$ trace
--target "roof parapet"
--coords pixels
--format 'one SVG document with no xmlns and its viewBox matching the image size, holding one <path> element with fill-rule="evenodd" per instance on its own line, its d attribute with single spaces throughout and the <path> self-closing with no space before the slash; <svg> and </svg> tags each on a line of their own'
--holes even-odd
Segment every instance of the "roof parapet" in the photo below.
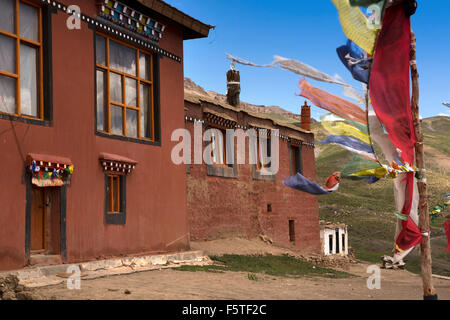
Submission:
<svg viewBox="0 0 450 320">
<path fill-rule="evenodd" d="M 204 38 L 208 37 L 210 29 L 214 29 L 216 27 L 204 23 L 190 16 L 185 13 L 161 0 L 136 0 L 140 3 L 154 11 L 178 23 L 184 27 L 184 40 L 200 38 Z"/>
</svg>

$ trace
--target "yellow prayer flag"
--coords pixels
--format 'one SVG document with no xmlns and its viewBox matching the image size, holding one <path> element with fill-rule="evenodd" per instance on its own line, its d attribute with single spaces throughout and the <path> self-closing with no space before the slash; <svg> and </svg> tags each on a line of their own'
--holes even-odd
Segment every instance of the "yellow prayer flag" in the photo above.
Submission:
<svg viewBox="0 0 450 320">
<path fill-rule="evenodd" d="M 349 0 L 331 0 L 337 9 L 339 14 L 339 19 L 343 30 L 347 37 L 369 54 L 373 55 L 376 40 L 378 34 L 378 30 L 369 28 L 367 23 L 367 19 L 358 7 L 351 7 Z"/>
<path fill-rule="evenodd" d="M 368 134 L 366 134 L 359 130 L 357 128 L 343 122 L 335 121 L 326 121 L 322 120 L 322 125 L 330 134 L 337 135 L 342 135 L 351 136 L 365 143 L 370 145 L 371 143 L 370 139 Z"/>
<path fill-rule="evenodd" d="M 380 168 L 366 170 L 354 173 L 351 175 L 358 176 L 370 176 L 374 175 L 378 178 L 381 178 L 385 177 L 388 172 L 386 168 L 384 167 L 378 167 Z"/>
</svg>

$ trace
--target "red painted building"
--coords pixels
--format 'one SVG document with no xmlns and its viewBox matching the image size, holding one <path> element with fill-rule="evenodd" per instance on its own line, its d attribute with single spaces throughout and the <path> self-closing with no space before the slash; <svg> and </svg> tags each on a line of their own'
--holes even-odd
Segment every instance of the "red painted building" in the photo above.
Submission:
<svg viewBox="0 0 450 320">
<path fill-rule="evenodd" d="M 160 0 L 132 0 L 110 1 L 80 0 L 0 0 L 0 127 L 0 270 L 20 268 L 40 257 L 47 256 L 66 263 L 116 256 L 189 249 L 185 167 L 171 163 L 171 132 L 184 127 L 183 96 L 183 40 L 206 37 L 211 27 L 190 17 Z"/>
<path fill-rule="evenodd" d="M 311 181 L 316 179 L 314 148 L 314 136 L 310 129 L 310 112 L 308 106 L 302 107 L 301 127 L 277 120 L 270 116 L 245 110 L 239 107 L 239 84 L 235 81 L 229 81 L 227 100 L 237 102 L 234 106 L 193 90 L 185 89 L 185 125 L 191 136 L 192 154 L 196 143 L 201 145 L 202 151 L 214 141 L 211 137 L 195 138 L 195 124 L 202 135 L 208 129 L 218 129 L 225 138 L 227 129 L 234 129 L 262 131 L 279 129 L 279 170 L 275 174 L 264 175 L 260 172 L 266 169 L 263 161 L 250 162 L 249 137 L 245 138 L 245 163 L 237 164 L 237 137 L 234 142 L 234 154 L 229 145 L 214 142 L 213 149 L 217 148 L 221 161 L 217 161 L 215 154 L 210 163 L 195 164 L 193 157 L 187 167 L 187 206 L 192 240 L 209 240 L 236 236 L 250 238 L 262 235 L 270 238 L 274 243 L 305 252 L 320 252 L 320 242 L 318 210 L 318 200 L 316 196 L 294 190 L 285 186 L 282 182 L 298 171 Z M 234 159 L 234 164 L 227 164 L 230 153 Z M 230 91 L 230 84 L 238 86 Z M 274 155 L 273 149 L 266 155 Z M 269 140 L 275 138 L 269 134 Z"/>
</svg>

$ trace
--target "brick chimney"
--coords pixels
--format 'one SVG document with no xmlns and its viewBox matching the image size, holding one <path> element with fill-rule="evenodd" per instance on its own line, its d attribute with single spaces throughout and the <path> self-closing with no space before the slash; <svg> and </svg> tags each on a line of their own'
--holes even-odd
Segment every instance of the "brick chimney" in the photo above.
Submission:
<svg viewBox="0 0 450 320">
<path fill-rule="evenodd" d="M 301 108 L 301 127 L 302 129 L 310 131 L 311 129 L 311 115 L 310 106 L 308 106 L 306 100 L 304 104 Z"/>
<path fill-rule="evenodd" d="M 227 72 L 226 76 L 227 76 L 227 103 L 233 106 L 238 107 L 240 103 L 240 75 L 239 71 L 238 71 L 234 69 L 234 65 L 232 63 L 231 69 Z"/>
</svg>

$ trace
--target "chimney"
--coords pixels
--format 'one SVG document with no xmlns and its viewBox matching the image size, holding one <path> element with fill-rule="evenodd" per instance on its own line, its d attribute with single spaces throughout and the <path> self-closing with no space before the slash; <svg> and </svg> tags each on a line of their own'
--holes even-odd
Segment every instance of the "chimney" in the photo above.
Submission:
<svg viewBox="0 0 450 320">
<path fill-rule="evenodd" d="M 310 131 L 311 129 L 311 115 L 310 106 L 308 106 L 306 100 L 305 102 L 301 109 L 301 128 L 305 130 Z"/>
<path fill-rule="evenodd" d="M 232 63 L 231 68 L 226 74 L 227 78 L 227 103 L 235 107 L 238 107 L 240 103 L 240 75 L 239 71 L 238 71 L 234 69 L 234 65 Z"/>
</svg>

